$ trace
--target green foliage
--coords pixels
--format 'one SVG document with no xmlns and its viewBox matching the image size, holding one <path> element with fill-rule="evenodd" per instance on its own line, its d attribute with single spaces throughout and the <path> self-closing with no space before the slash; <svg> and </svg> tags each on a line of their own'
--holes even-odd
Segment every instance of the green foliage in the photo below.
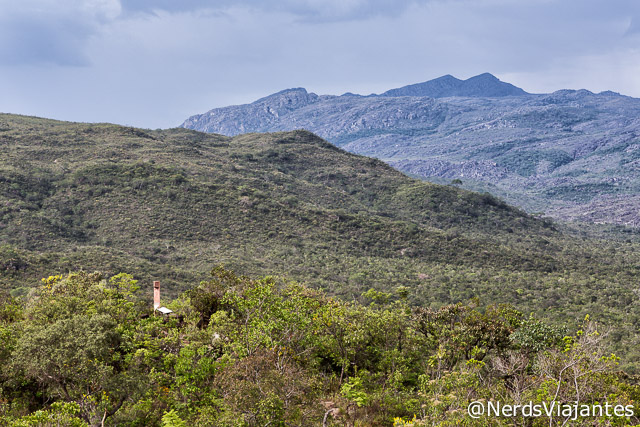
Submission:
<svg viewBox="0 0 640 427">
<path fill-rule="evenodd" d="M 92 390 L 96 387 L 101 387 L 114 372 L 109 364 L 120 343 L 118 335 L 114 332 L 115 324 L 107 315 L 78 315 L 68 319 L 61 319 L 47 326 L 31 325 L 26 328 L 17 343 L 13 355 L 17 369 L 24 373 L 25 377 L 47 385 L 55 394 L 68 398 L 81 396 L 83 391 Z M 78 385 L 76 390 L 70 390 L 68 385 L 72 383 Z"/>
<path fill-rule="evenodd" d="M 429 309 L 415 308 L 415 316 L 419 330 L 425 337 L 430 346 L 436 352 L 428 363 L 436 370 L 449 370 L 461 361 L 470 360 L 481 360 L 492 351 L 502 351 L 510 345 L 509 339 L 519 322 L 520 313 L 507 306 L 489 307 L 484 314 L 460 304 L 446 306 L 436 311 Z"/>
<path fill-rule="evenodd" d="M 441 308 L 410 307 L 405 299 L 373 290 L 367 291 L 365 304 L 341 301 L 296 283 L 287 283 L 269 276 L 253 280 L 217 266 L 211 273 L 211 278 L 168 304 L 176 311 L 169 317 L 156 316 L 140 297 L 136 281 L 124 273 L 105 281 L 101 274 L 75 273 L 47 278 L 27 299 L 24 310 L 15 299 L 3 297 L 0 313 L 13 313 L 0 322 L 7 345 L 2 349 L 0 371 L 0 423 L 12 425 L 63 425 L 202 426 L 413 425 L 474 425 L 465 410 L 470 401 L 500 396 L 503 403 L 577 401 L 591 403 L 605 400 L 626 406 L 640 395 L 635 383 L 619 371 L 618 360 L 606 347 L 601 330 L 587 317 L 576 334 L 568 335 L 533 316 L 525 317 L 511 306 L 448 305 Z M 496 425 L 511 425 L 512 419 L 496 419 Z M 552 419 L 552 426 L 564 420 Z"/>
<path fill-rule="evenodd" d="M 15 322 L 21 319 L 22 315 L 22 307 L 20 303 L 14 298 L 4 292 L 0 291 L 0 324 L 7 324 Z"/>
<path fill-rule="evenodd" d="M 353 401 L 358 407 L 362 407 L 366 405 L 369 400 L 369 397 L 363 388 L 362 380 L 358 377 L 351 377 L 347 382 L 343 383 L 340 391 L 343 396 L 349 400 Z"/>
<path fill-rule="evenodd" d="M 29 415 L 15 419 L 10 420 L 11 427 L 44 427 L 55 426 L 78 427 L 88 427 L 88 424 L 78 417 L 80 410 L 79 404 L 74 403 L 54 402 L 48 410 L 39 410 Z"/>
<path fill-rule="evenodd" d="M 162 427 L 186 427 L 187 424 L 179 417 L 175 410 L 170 411 L 165 413 L 162 418 Z"/>
<path fill-rule="evenodd" d="M 527 319 L 523 320 L 520 324 L 518 330 L 510 335 L 510 340 L 523 349 L 535 352 L 539 352 L 548 348 L 559 345 L 564 335 L 562 328 L 552 326 L 548 325 L 541 321 L 536 319 L 532 315 Z"/>
</svg>

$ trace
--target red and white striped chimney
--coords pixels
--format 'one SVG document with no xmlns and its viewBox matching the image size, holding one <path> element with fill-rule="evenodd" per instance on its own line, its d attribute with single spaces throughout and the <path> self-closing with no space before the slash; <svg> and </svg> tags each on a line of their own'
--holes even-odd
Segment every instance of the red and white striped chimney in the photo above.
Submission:
<svg viewBox="0 0 640 427">
<path fill-rule="evenodd" d="M 160 281 L 155 281 L 153 282 L 154 290 L 154 310 L 158 309 L 160 306 Z"/>
</svg>

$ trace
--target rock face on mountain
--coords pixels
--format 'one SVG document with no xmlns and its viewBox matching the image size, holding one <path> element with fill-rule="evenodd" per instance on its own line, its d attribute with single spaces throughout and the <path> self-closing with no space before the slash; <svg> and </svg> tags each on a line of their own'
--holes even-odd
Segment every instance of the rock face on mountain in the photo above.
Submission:
<svg viewBox="0 0 640 427">
<path fill-rule="evenodd" d="M 215 109 L 203 114 L 191 117 L 181 126 L 194 129 L 203 126 L 202 132 L 217 133 L 227 135 L 235 135 L 250 132 L 263 128 L 277 127 L 280 119 L 297 110 L 319 101 L 321 97 L 312 93 L 308 93 L 303 87 L 285 90 L 258 100 L 249 105 L 234 106 L 220 109 Z"/>
<path fill-rule="evenodd" d="M 488 74 L 484 74 L 464 81 L 448 76 L 422 83 L 388 91 L 381 95 L 361 96 L 350 94 L 339 96 L 319 96 L 300 88 L 283 91 L 247 105 L 219 108 L 188 119 L 182 126 L 197 130 L 233 135 L 246 132 L 265 132 L 305 128 L 350 152 L 376 157 L 407 173 L 440 183 L 456 182 L 466 188 L 493 193 L 531 212 L 541 212 L 558 218 L 639 226 L 640 218 L 636 201 L 640 191 L 640 100 L 611 92 L 594 93 L 584 90 L 562 90 L 549 94 L 529 94 Z"/>
</svg>

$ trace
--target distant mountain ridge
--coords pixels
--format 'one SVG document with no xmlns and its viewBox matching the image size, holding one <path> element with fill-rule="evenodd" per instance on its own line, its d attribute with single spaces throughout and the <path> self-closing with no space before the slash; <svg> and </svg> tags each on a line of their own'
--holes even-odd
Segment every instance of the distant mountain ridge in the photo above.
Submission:
<svg viewBox="0 0 640 427">
<path fill-rule="evenodd" d="M 389 97 L 404 96 L 414 96 L 438 98 L 451 97 L 492 97 L 515 96 L 522 96 L 528 94 L 524 90 L 513 85 L 501 81 L 490 73 L 484 73 L 465 80 L 458 79 L 450 75 L 446 75 L 439 78 L 416 84 L 409 85 L 399 88 L 387 91 L 380 95 Z"/>
<path fill-rule="evenodd" d="M 247 132 L 269 131 L 271 125 L 276 126 L 282 117 L 294 111 L 322 101 L 337 98 L 331 95 L 320 96 L 309 92 L 303 87 L 286 89 L 259 99 L 250 104 L 213 109 L 206 113 L 190 117 L 180 126 L 206 132 L 222 134 L 232 136 Z M 378 95 L 372 95 L 368 97 L 387 97 L 412 96 L 438 98 L 453 97 L 499 97 L 528 95 L 525 91 L 508 83 L 504 83 L 488 72 L 465 80 L 461 80 L 449 75 L 424 82 L 390 90 Z M 342 96 L 361 96 L 348 93 Z"/>
<path fill-rule="evenodd" d="M 586 90 L 560 90 L 550 94 L 530 94 L 489 74 L 482 74 L 464 81 L 448 76 L 387 91 L 379 95 L 357 96 L 349 93 L 341 96 L 318 95 L 299 88 L 285 90 L 246 105 L 217 108 L 185 120 L 181 127 L 233 136 L 248 132 L 268 132 L 306 129 L 351 152 L 378 158 L 409 174 L 440 183 L 460 180 L 465 188 L 492 193 L 531 212 L 542 213 L 562 219 L 640 226 L 640 213 L 635 202 L 640 193 L 640 100 L 608 91 L 596 94 Z"/>
</svg>

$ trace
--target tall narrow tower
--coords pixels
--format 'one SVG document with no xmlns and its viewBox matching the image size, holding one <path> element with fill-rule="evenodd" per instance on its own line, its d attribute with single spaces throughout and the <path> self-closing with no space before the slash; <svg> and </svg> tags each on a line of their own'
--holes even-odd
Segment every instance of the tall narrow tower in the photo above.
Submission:
<svg viewBox="0 0 640 427">
<path fill-rule="evenodd" d="M 160 281 L 155 281 L 153 282 L 154 292 L 154 310 L 158 309 L 160 306 Z"/>
</svg>

